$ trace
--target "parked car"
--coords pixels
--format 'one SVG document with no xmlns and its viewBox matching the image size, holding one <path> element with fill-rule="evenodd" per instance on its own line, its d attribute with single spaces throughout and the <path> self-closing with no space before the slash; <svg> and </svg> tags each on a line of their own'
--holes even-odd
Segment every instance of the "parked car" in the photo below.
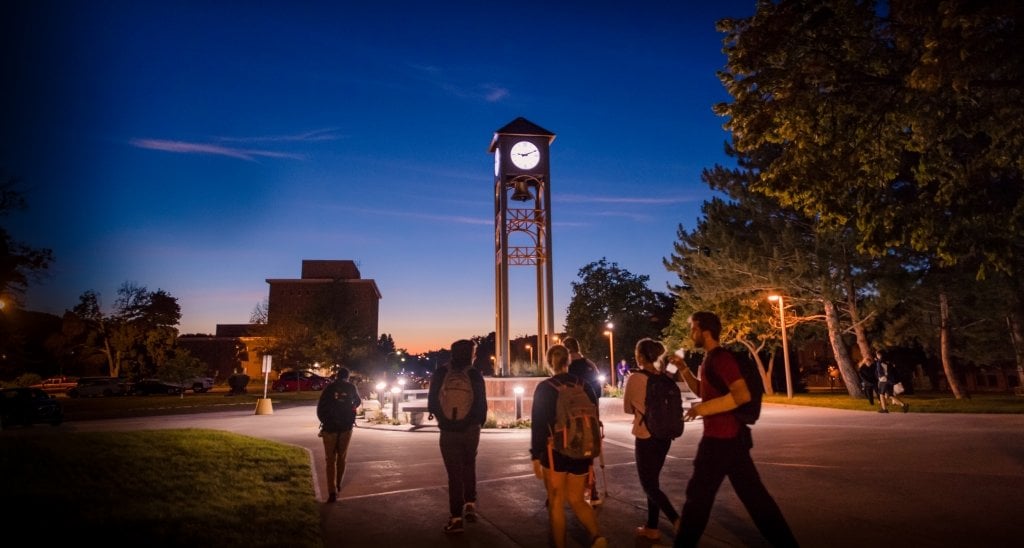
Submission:
<svg viewBox="0 0 1024 548">
<path fill-rule="evenodd" d="M 124 383 L 121 379 L 114 377 L 82 377 L 77 381 L 77 385 L 67 390 L 67 395 L 73 398 L 82 397 L 107 396 L 123 395 L 127 393 Z"/>
<path fill-rule="evenodd" d="M 317 391 L 321 390 L 330 383 L 330 379 L 308 371 L 287 371 L 280 374 L 279 378 L 273 382 L 271 389 L 278 392 L 295 391 L 301 390 L 308 391 Z"/>
<path fill-rule="evenodd" d="M 30 388 L 38 388 L 48 393 L 65 393 L 68 389 L 77 385 L 77 380 L 71 377 L 59 376 L 45 379 L 39 383 L 31 385 Z"/>
<path fill-rule="evenodd" d="M 166 382 L 159 379 L 150 378 L 140 380 L 132 385 L 132 393 L 139 395 L 168 394 L 180 394 L 186 390 L 182 385 Z"/>
<path fill-rule="evenodd" d="M 194 393 L 203 393 L 208 391 L 213 388 L 214 383 L 214 379 L 211 377 L 207 377 L 198 377 L 194 378 L 190 387 Z"/>
<path fill-rule="evenodd" d="M 0 389 L 0 428 L 6 429 L 11 426 L 20 424 L 26 426 L 38 423 L 46 423 L 56 426 L 63 422 L 63 408 L 54 395 L 49 394 L 38 388 L 22 387 Z"/>
</svg>

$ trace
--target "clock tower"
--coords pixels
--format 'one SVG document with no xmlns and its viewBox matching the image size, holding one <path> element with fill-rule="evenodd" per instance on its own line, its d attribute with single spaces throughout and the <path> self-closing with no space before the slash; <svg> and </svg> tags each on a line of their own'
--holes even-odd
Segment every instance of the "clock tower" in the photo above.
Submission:
<svg viewBox="0 0 1024 548">
<path fill-rule="evenodd" d="M 542 363 L 555 336 L 552 287 L 552 254 L 550 202 L 550 146 L 556 135 L 520 116 L 495 132 L 488 150 L 494 155 L 495 221 L 495 288 L 496 292 L 495 369 L 502 376 L 510 375 L 511 355 L 509 341 L 509 266 L 533 266 L 536 274 L 537 335 L 536 348 L 537 363 Z"/>
</svg>

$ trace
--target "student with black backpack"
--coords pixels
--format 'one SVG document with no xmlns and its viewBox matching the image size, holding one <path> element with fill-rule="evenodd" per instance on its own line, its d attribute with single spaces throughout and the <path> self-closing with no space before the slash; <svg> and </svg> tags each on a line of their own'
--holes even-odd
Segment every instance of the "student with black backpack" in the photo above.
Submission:
<svg viewBox="0 0 1024 548">
<path fill-rule="evenodd" d="M 779 507 L 762 482 L 750 454 L 753 443 L 749 424 L 754 418 L 741 419 L 736 410 L 753 398 L 734 355 L 718 344 L 722 327 L 720 319 L 713 312 L 701 311 L 693 314 L 689 319 L 691 330 L 690 337 L 695 347 L 706 351 L 697 379 L 687 367 L 681 367 L 684 379 L 693 391 L 701 396 L 701 403 L 693 405 L 686 413 L 687 420 L 703 417 L 704 432 L 694 459 L 694 469 L 686 489 L 686 500 L 683 506 L 674 547 L 692 547 L 697 545 L 707 525 L 715 497 L 726 476 L 760 532 L 774 546 L 798 546 L 797 542 Z"/>
<path fill-rule="evenodd" d="M 635 535 L 653 541 L 659 540 L 658 519 L 662 512 L 674 526 L 679 516 L 668 497 L 660 488 L 660 474 L 673 440 L 683 433 L 683 416 L 681 394 L 674 378 L 660 370 L 665 348 L 663 344 L 650 338 L 644 338 L 637 342 L 635 349 L 635 358 L 640 372 L 629 376 L 626 382 L 623 400 L 624 413 L 634 415 L 632 433 L 635 437 L 634 449 L 637 472 L 640 483 L 647 497 L 647 516 L 645 524 L 635 529 Z"/>
<path fill-rule="evenodd" d="M 348 381 L 350 373 L 347 368 L 342 367 L 337 372 L 335 381 L 323 389 L 317 405 L 317 416 L 321 424 L 320 435 L 324 445 L 326 460 L 326 473 L 329 493 L 327 502 L 332 503 L 337 501 L 337 494 L 340 490 L 346 466 L 347 451 L 350 443 L 356 417 L 356 410 L 362 403 L 355 386 Z"/>
<path fill-rule="evenodd" d="M 450 517 L 443 529 L 446 534 L 462 533 L 464 529 L 463 521 L 472 522 L 477 521 L 476 460 L 482 426 L 486 420 L 488 407 L 483 376 L 472 364 L 475 360 L 476 344 L 470 340 L 459 340 L 452 343 L 450 363 L 435 370 L 430 382 L 428 396 L 428 409 L 431 417 L 436 418 L 440 432 L 439 444 L 448 478 L 449 507 Z"/>
</svg>

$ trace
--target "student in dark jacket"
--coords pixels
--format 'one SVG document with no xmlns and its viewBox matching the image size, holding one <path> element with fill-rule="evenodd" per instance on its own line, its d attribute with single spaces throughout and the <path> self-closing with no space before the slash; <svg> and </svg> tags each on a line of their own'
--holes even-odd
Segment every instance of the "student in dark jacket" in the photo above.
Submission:
<svg viewBox="0 0 1024 548">
<path fill-rule="evenodd" d="M 449 505 L 450 517 L 443 530 L 447 533 L 460 533 L 464 531 L 463 520 L 474 523 L 477 519 L 476 460 L 482 426 L 486 421 L 488 409 L 483 375 L 471 365 L 475 362 L 476 344 L 469 340 L 458 340 L 451 345 L 451 361 L 446 366 L 436 369 L 430 381 L 428 399 L 428 411 L 437 420 L 440 431 L 439 445 L 448 477 Z M 442 406 L 442 390 L 445 379 L 450 371 L 465 371 L 472 386 L 472 403 L 467 414 L 456 419 L 449 418 Z"/>
<path fill-rule="evenodd" d="M 874 402 L 874 396 L 878 383 L 873 362 L 868 358 L 864 358 L 861 362 L 858 369 L 858 375 L 860 379 L 862 391 L 869 404 L 873 406 Z"/>
<path fill-rule="evenodd" d="M 356 410 L 362 403 L 355 386 L 349 380 L 349 370 L 343 367 L 339 369 L 335 381 L 324 389 L 319 399 L 317 407 L 317 416 L 322 425 L 321 432 L 326 458 L 326 473 L 329 491 L 328 502 L 335 502 L 342 483 L 346 465 L 347 451 L 351 438 L 356 416 Z"/>
</svg>

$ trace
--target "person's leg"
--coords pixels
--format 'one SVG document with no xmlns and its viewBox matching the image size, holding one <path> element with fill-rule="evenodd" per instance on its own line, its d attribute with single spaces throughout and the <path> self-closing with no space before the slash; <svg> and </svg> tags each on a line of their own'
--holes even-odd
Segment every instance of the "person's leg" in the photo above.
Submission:
<svg viewBox="0 0 1024 548">
<path fill-rule="evenodd" d="M 328 487 L 328 492 L 332 499 L 336 496 L 337 490 L 337 471 L 336 469 L 338 456 L 335 449 L 337 445 L 338 433 L 324 431 L 321 438 L 324 446 L 325 456 L 326 472 Z"/>
<path fill-rule="evenodd" d="M 749 449 L 738 446 L 736 451 L 740 452 L 734 460 L 734 464 L 728 475 L 731 483 L 738 497 L 751 516 L 757 527 L 762 534 L 774 547 L 795 547 L 799 545 L 779 507 L 764 485 L 750 456 Z"/>
<path fill-rule="evenodd" d="M 576 475 L 572 474 L 566 474 L 565 485 L 565 497 L 569 505 L 580 522 L 587 530 L 592 540 L 599 536 L 599 532 L 595 510 L 587 502 L 584 498 L 584 491 L 585 491 L 589 474 Z M 564 536 L 564 524 L 563 522 L 563 538 Z"/>
<path fill-rule="evenodd" d="M 705 437 L 700 441 L 694 461 L 694 470 L 686 489 L 686 499 L 682 508 L 679 527 L 674 543 L 674 547 L 696 547 L 707 525 L 716 494 L 730 465 L 727 459 L 732 458 L 733 453 L 728 450 L 728 441 Z"/>
<path fill-rule="evenodd" d="M 638 437 L 634 446 L 634 456 L 637 462 L 637 475 L 640 480 L 640 486 L 647 498 L 647 518 L 644 522 L 644 529 L 656 531 L 657 527 L 658 502 L 655 494 L 658 490 L 657 474 L 660 468 L 657 464 L 657 451 L 654 438 L 650 437 L 643 439 Z M 638 534 L 652 536 L 649 532 L 638 530 Z"/>
<path fill-rule="evenodd" d="M 338 440 L 336 446 L 336 479 L 335 479 L 337 490 L 340 492 L 341 487 L 346 467 L 347 453 L 352 436 L 354 430 L 338 433 Z"/>
<path fill-rule="evenodd" d="M 476 461 L 480 437 L 480 427 L 472 426 L 462 434 L 462 463 L 463 485 L 463 504 L 470 503 L 474 504 L 472 515 L 470 521 L 475 520 L 475 504 L 477 500 L 476 479 Z"/>
<path fill-rule="evenodd" d="M 439 444 L 448 479 L 450 517 L 461 517 L 463 505 L 464 488 L 463 481 L 461 444 L 457 432 L 450 432 L 442 430 L 439 437 Z"/>
<path fill-rule="evenodd" d="M 564 509 L 566 498 L 566 482 L 567 474 L 563 472 L 558 472 L 548 468 L 543 468 L 545 484 L 547 490 L 549 522 L 551 529 L 551 538 L 556 548 L 564 548 L 566 544 L 566 518 Z"/>
</svg>

